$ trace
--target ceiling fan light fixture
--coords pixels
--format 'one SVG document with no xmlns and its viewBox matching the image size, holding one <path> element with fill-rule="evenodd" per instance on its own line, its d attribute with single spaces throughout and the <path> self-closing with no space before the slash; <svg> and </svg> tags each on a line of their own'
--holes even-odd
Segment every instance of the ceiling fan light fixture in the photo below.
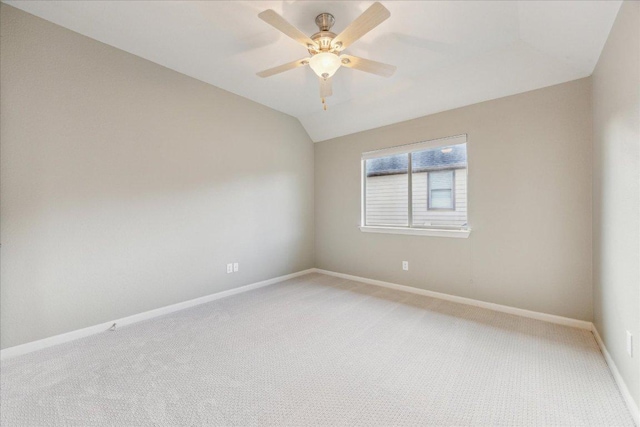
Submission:
<svg viewBox="0 0 640 427">
<path fill-rule="evenodd" d="M 337 54 L 327 52 L 323 52 L 315 55 L 310 58 L 309 63 L 311 68 L 318 76 L 322 78 L 327 79 L 333 76 L 337 70 L 341 65 L 341 61 Z"/>
</svg>

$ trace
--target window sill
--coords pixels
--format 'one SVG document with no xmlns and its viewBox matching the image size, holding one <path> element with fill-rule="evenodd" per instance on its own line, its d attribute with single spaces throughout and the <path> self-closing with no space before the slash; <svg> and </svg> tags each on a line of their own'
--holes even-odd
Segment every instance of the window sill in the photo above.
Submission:
<svg viewBox="0 0 640 427">
<path fill-rule="evenodd" d="M 387 227 L 365 226 L 361 226 L 359 227 L 362 232 L 373 233 L 396 234 L 426 236 L 440 237 L 459 238 L 468 238 L 470 234 L 471 230 L 467 229 L 454 230 L 450 229 L 405 228 L 397 227 Z"/>
</svg>

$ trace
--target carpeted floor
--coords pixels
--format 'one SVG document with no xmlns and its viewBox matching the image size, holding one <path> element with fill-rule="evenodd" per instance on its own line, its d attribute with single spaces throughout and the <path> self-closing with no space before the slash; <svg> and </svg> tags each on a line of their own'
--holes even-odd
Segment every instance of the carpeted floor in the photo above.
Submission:
<svg viewBox="0 0 640 427">
<path fill-rule="evenodd" d="M 633 426 L 633 422 L 591 332 L 575 329 L 317 274 L 312 274 L 158 318 L 1 362 L 1 421 L 3 426 L 38 425 L 117 426 L 150 425 L 162 426 L 203 425 L 485 425 Z"/>
</svg>

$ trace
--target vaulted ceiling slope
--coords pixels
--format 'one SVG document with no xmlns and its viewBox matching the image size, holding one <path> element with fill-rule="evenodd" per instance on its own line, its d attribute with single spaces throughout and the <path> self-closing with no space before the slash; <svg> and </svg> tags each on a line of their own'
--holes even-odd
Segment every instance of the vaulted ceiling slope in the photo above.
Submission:
<svg viewBox="0 0 640 427">
<path fill-rule="evenodd" d="M 390 18 L 347 49 L 346 53 L 396 65 L 398 69 L 392 78 L 385 78 L 342 67 L 333 78 L 333 96 L 327 99 L 329 110 L 323 111 L 318 92 L 317 76 L 306 66 L 265 79 L 255 76 L 258 71 L 305 57 L 306 49 L 257 18 L 258 12 L 272 8 L 308 35 L 318 31 L 313 19 L 321 12 L 333 13 L 336 21 L 333 31 L 338 33 L 374 2 L 368 1 L 328 2 L 294 1 L 4 1 L 13 6 L 82 34 L 255 101 L 298 118 L 315 142 L 455 108 L 589 76 L 594 69 L 621 3 L 617 1 L 381 1 L 391 12 Z"/>
</svg>

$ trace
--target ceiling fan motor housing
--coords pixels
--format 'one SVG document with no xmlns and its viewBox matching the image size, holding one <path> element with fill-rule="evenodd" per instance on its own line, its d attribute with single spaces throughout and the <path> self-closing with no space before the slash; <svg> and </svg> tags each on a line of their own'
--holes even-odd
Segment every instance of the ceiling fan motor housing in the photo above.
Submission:
<svg viewBox="0 0 640 427">
<path fill-rule="evenodd" d="M 320 31 L 311 36 L 312 40 L 317 43 L 320 52 L 332 51 L 331 41 L 336 37 L 336 34 L 330 31 L 335 22 L 334 16 L 328 13 L 321 13 L 316 17 L 315 22 Z M 319 52 L 309 48 L 309 53 L 313 54 Z"/>
</svg>

